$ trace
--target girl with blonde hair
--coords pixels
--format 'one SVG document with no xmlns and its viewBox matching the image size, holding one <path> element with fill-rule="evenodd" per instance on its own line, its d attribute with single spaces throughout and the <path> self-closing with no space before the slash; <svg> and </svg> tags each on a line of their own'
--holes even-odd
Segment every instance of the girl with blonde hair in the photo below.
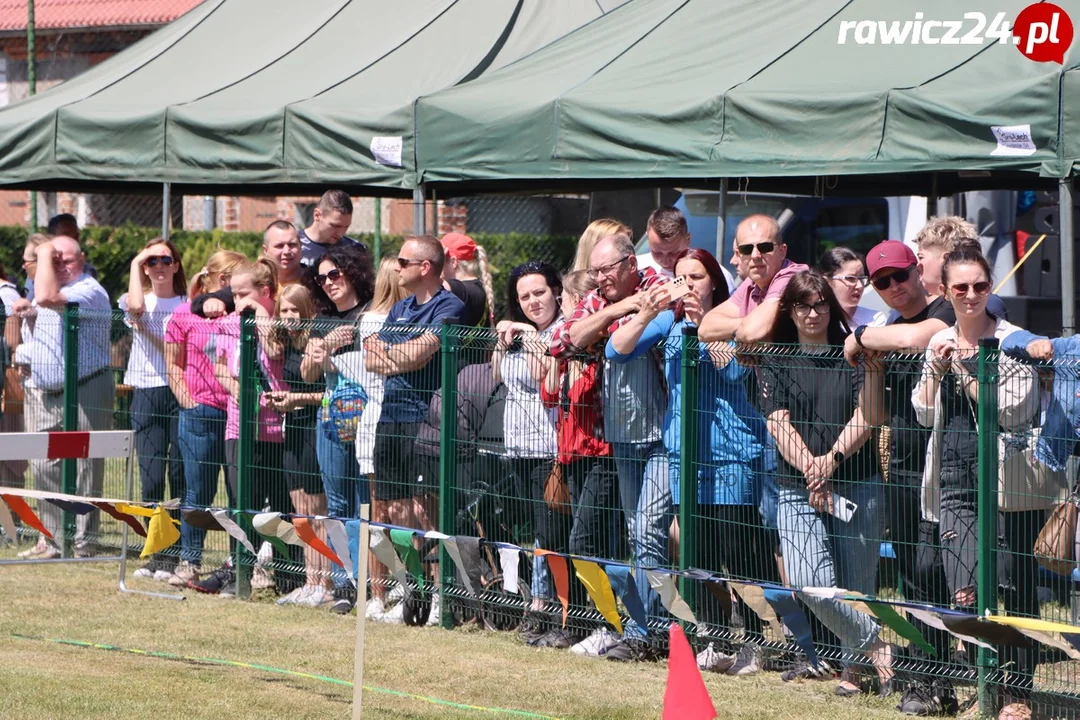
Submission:
<svg viewBox="0 0 1080 720">
<path fill-rule="evenodd" d="M 485 249 L 468 236 L 461 233 L 449 233 L 440 240 L 445 253 L 443 268 L 444 287 L 460 299 L 466 305 L 460 324 L 470 327 L 494 325 L 494 304 L 493 283 L 487 256 Z"/>
</svg>

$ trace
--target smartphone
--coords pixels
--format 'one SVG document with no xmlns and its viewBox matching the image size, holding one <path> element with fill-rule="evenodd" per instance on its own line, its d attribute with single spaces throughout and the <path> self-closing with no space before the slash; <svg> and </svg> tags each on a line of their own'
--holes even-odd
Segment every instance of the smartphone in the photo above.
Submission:
<svg viewBox="0 0 1080 720">
<path fill-rule="evenodd" d="M 831 496 L 832 500 L 832 509 L 831 514 L 844 522 L 850 522 L 859 505 L 844 498 L 834 491 Z"/>
<path fill-rule="evenodd" d="M 673 302 L 689 294 L 690 290 L 685 276 L 675 276 L 666 286 L 671 301 Z"/>
</svg>

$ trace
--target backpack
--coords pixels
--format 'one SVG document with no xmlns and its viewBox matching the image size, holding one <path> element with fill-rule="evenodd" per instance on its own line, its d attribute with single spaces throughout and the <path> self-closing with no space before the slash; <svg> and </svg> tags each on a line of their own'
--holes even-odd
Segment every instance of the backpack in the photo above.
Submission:
<svg viewBox="0 0 1080 720">
<path fill-rule="evenodd" d="M 368 402 L 368 395 L 362 386 L 347 380 L 339 374 L 337 384 L 332 392 L 322 400 L 322 428 L 328 439 L 344 443 L 356 442 L 360 419 Z"/>
</svg>

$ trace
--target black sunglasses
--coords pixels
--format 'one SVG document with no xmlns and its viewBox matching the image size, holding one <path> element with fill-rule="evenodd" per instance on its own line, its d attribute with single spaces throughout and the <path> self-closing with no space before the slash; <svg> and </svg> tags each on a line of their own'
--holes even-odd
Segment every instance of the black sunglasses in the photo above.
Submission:
<svg viewBox="0 0 1080 720">
<path fill-rule="evenodd" d="M 397 257 L 396 259 L 399 266 L 402 269 L 406 268 L 411 265 L 417 265 L 421 264 L 426 261 L 419 259 L 412 259 Z"/>
<path fill-rule="evenodd" d="M 529 261 L 513 268 L 510 274 L 511 278 L 516 279 L 522 276 L 530 274 L 542 273 L 544 269 L 549 266 L 545 263 L 540 261 Z"/>
<path fill-rule="evenodd" d="M 321 286 L 328 280 L 335 283 L 342 278 L 342 272 L 338 269 L 333 269 L 324 274 L 317 274 L 315 277 L 317 284 Z"/>
<path fill-rule="evenodd" d="M 155 256 L 149 258 L 145 261 L 145 265 L 152 268 L 157 266 L 159 263 L 165 267 L 169 267 L 174 264 L 174 259 L 170 256 Z"/>
<path fill-rule="evenodd" d="M 750 256 L 756 247 L 761 255 L 769 254 L 775 250 L 776 244 L 772 242 L 765 242 L 756 244 L 748 243 L 737 246 L 738 252 L 744 256 Z"/>
<path fill-rule="evenodd" d="M 895 281 L 898 285 L 908 281 L 911 275 L 911 268 L 898 270 L 888 275 L 876 278 L 871 281 L 873 285 L 877 290 L 882 291 L 888 289 L 891 283 Z"/>
</svg>

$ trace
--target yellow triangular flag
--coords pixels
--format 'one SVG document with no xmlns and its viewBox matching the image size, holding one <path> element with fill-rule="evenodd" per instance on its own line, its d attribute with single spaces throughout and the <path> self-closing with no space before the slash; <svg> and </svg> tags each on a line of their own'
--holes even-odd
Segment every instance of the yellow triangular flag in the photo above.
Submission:
<svg viewBox="0 0 1080 720">
<path fill-rule="evenodd" d="M 620 633 L 624 632 L 616 606 L 614 594 L 608 578 L 604 570 L 597 563 L 574 558 L 573 565 L 577 576 L 586 588 L 600 614 Z"/>
<path fill-rule="evenodd" d="M 992 615 L 987 614 L 986 619 L 1000 624 L 1012 626 L 1019 629 L 1055 633 L 1064 633 L 1075 634 L 1080 633 L 1080 626 L 1069 625 L 1061 623 L 1034 618 Z"/>
<path fill-rule="evenodd" d="M 148 527 L 146 540 L 140 557 L 145 558 L 169 547 L 176 543 L 180 538 L 180 533 L 174 524 L 166 509 L 159 505 L 153 511 Z"/>
</svg>

